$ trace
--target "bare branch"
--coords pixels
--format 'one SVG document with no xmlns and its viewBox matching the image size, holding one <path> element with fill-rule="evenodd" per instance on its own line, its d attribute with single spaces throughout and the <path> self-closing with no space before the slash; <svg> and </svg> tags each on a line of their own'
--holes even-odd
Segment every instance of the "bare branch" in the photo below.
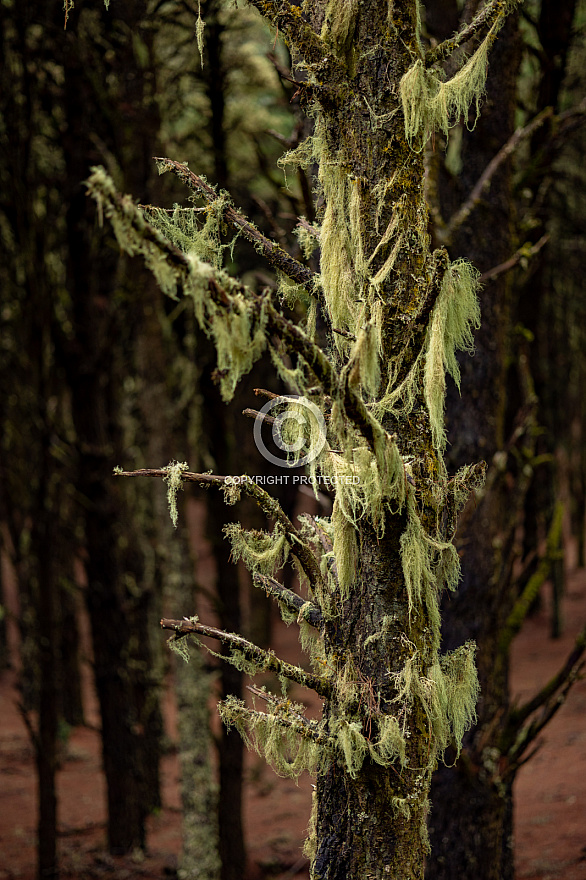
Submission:
<svg viewBox="0 0 586 880">
<path fill-rule="evenodd" d="M 210 637 L 220 641 L 234 650 L 242 653 L 246 659 L 258 665 L 258 672 L 273 672 L 312 690 L 325 698 L 331 696 L 331 685 L 327 680 L 315 675 L 306 672 L 300 668 L 284 661 L 277 657 L 272 650 L 267 651 L 255 645 L 241 636 L 234 634 L 185 618 L 183 620 L 161 619 L 160 624 L 162 628 L 174 631 L 177 639 L 191 634 Z M 229 661 L 229 656 L 221 658 Z"/>
<path fill-rule="evenodd" d="M 446 245 L 451 243 L 454 232 L 463 224 L 481 201 L 483 194 L 488 188 L 495 173 L 520 145 L 526 140 L 549 119 L 553 117 L 553 109 L 549 107 L 540 113 L 526 126 L 518 128 L 489 163 L 479 178 L 467 199 L 450 219 L 444 228 L 438 227 L 436 235 L 439 241 Z"/>
<path fill-rule="evenodd" d="M 242 412 L 242 414 L 249 418 L 256 420 L 257 418 L 269 425 L 274 425 L 277 420 L 273 417 L 251 408 L 245 408 Z"/>
<path fill-rule="evenodd" d="M 582 656 L 586 648 L 586 626 L 577 637 L 573 648 L 564 665 L 556 674 L 535 696 L 520 707 L 512 710 L 508 728 L 519 729 L 521 725 L 529 716 L 543 705 L 568 681 L 570 677 L 580 664 Z"/>
<path fill-rule="evenodd" d="M 254 585 L 265 590 L 266 593 L 279 602 L 284 604 L 291 611 L 298 614 L 303 610 L 302 619 L 306 621 L 316 628 L 320 628 L 324 622 L 322 613 L 318 607 L 312 602 L 307 602 L 299 595 L 285 587 L 272 577 L 255 573 L 253 576 Z"/>
<path fill-rule="evenodd" d="M 513 772 L 519 765 L 519 759 L 526 751 L 529 746 L 554 716 L 564 703 L 568 693 L 576 680 L 581 677 L 581 673 L 584 663 L 579 661 L 569 672 L 561 690 L 553 694 L 544 704 L 541 714 L 524 728 L 519 731 L 514 743 L 507 753 L 510 764 L 510 768 Z"/>
<path fill-rule="evenodd" d="M 528 260 L 537 254 L 546 245 L 549 240 L 549 235 L 545 234 L 532 247 L 525 244 L 514 254 L 506 261 L 494 267 L 481 275 L 478 281 L 482 284 L 497 277 L 514 268 L 523 260 Z"/>
<path fill-rule="evenodd" d="M 276 243 L 265 236 L 243 216 L 228 204 L 224 209 L 222 214 L 225 221 L 243 234 L 264 256 L 272 267 L 280 271 L 315 295 L 315 284 L 316 274 L 310 269 L 295 259 Z M 183 164 L 167 158 L 155 158 L 156 163 L 163 163 L 164 167 L 173 173 L 194 192 L 206 199 L 208 203 L 212 204 L 219 199 L 218 194 L 209 184 Z"/>
<path fill-rule="evenodd" d="M 272 400 L 279 399 L 283 396 L 273 392 L 266 389 L 258 388 L 254 388 L 253 391 L 256 396 L 267 397 L 265 398 Z"/>
</svg>

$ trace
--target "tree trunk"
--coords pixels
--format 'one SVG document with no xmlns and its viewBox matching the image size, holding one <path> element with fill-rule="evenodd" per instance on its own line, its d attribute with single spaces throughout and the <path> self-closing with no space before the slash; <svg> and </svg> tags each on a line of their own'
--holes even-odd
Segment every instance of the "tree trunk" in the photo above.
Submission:
<svg viewBox="0 0 586 880">
<path fill-rule="evenodd" d="M 139 536 L 122 535 L 120 522 L 130 520 L 125 489 L 112 479 L 112 464 L 124 458 L 121 387 L 125 372 L 135 370 L 130 360 L 137 323 L 131 315 L 136 305 L 126 288 L 125 269 L 117 254 L 96 247 L 93 226 L 82 184 L 96 158 L 96 142 L 119 155 L 125 174 L 143 191 L 151 171 L 150 148 L 159 118 L 154 105 L 152 76 L 131 74 L 135 42 L 126 40 L 107 56 L 96 28 L 112 28 L 111 16 L 119 16 L 122 28 L 148 47 L 153 35 L 146 32 L 142 11 L 129 1 L 108 12 L 99 10 L 103 22 L 90 21 L 82 12 L 75 31 L 66 33 L 64 110 L 68 127 L 63 142 L 72 190 L 68 194 L 68 286 L 72 299 L 73 340 L 65 344 L 64 357 L 68 371 L 79 454 L 79 494 L 84 499 L 87 579 L 86 599 L 91 625 L 96 685 L 102 720 L 103 761 L 107 784 L 109 847 L 116 854 L 145 845 L 145 820 L 150 807 L 159 804 L 158 777 L 160 718 L 147 629 L 154 617 L 149 607 L 154 595 L 143 583 L 144 567 Z M 113 302 L 121 291 L 126 300 L 118 312 Z M 116 105 L 114 125 L 109 114 Z"/>
<path fill-rule="evenodd" d="M 431 849 L 425 880 L 448 880 L 461 873 L 472 873 L 481 880 L 509 880 L 513 875 L 511 784 L 501 783 L 492 727 L 508 706 L 508 658 L 499 656 L 498 637 L 516 597 L 511 590 L 509 560 L 522 497 L 521 485 L 511 490 L 504 479 L 499 479 L 457 535 L 461 546 L 462 578 L 456 595 L 445 602 L 442 611 L 442 645 L 447 651 L 471 637 L 478 645 L 477 662 L 481 689 L 477 727 L 467 737 L 465 751 L 455 767 L 440 767 L 433 780 L 431 798 L 433 806 L 429 822 Z M 475 357 L 462 359 L 462 394 L 452 389 L 447 398 L 447 421 L 449 432 L 448 469 L 453 472 L 480 455 L 491 463 L 496 452 L 504 447 L 506 436 L 506 378 L 512 294 L 508 275 L 487 283 L 481 294 L 481 325 L 475 336 Z M 487 165 L 513 132 L 520 45 L 515 22 L 508 21 L 495 46 L 485 105 L 474 132 L 463 136 L 459 198 L 465 197 Z M 482 272 L 508 259 L 515 249 L 512 221 L 511 170 L 507 164 L 491 180 L 490 201 L 480 206 L 454 240 L 454 252 L 464 252 Z M 443 207 L 457 207 L 452 196 Z M 474 745 L 485 740 L 485 747 Z"/>
</svg>

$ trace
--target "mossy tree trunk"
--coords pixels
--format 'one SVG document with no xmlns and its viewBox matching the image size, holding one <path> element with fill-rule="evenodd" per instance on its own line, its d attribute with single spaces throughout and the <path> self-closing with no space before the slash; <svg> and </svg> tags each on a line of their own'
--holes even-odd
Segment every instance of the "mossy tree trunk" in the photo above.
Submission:
<svg viewBox="0 0 586 880">
<path fill-rule="evenodd" d="M 308 848 L 313 880 L 422 879 L 427 848 L 426 822 L 432 773 L 447 746 L 458 748 L 474 717 L 478 686 L 473 643 L 455 642 L 452 650 L 440 656 L 439 594 L 457 586 L 460 560 L 452 543 L 458 511 L 481 481 L 483 466 L 468 463 L 450 477 L 443 459 L 445 372 L 460 379 L 454 349 L 469 349 L 478 319 L 477 272 L 463 260 L 450 261 L 444 248 L 431 249 L 424 189 L 424 145 L 429 135 L 472 107 L 484 88 L 487 54 L 510 6 L 494 0 L 451 40 L 425 52 L 420 40 L 417 2 L 319 2 L 306 11 L 283 0 L 251 0 L 288 43 L 296 66 L 306 78 L 297 84 L 302 105 L 315 119 L 315 134 L 281 160 L 284 165 L 317 165 L 321 206 L 319 227 L 311 232 L 321 248 L 319 276 L 257 232 L 232 205 L 185 166 L 167 158 L 158 162 L 209 203 L 205 224 L 149 208 L 145 215 L 117 191 L 103 169 L 95 169 L 87 185 L 127 250 L 143 256 L 166 294 L 191 296 L 199 324 L 214 340 L 219 358 L 215 375 L 225 401 L 232 398 L 236 384 L 268 346 L 277 369 L 301 398 L 276 401 L 292 419 L 281 435 L 307 449 L 314 487 L 327 478 L 335 496 L 331 518 L 306 518 L 302 526 L 294 525 L 275 499 L 252 479 L 190 472 L 182 464 L 119 474 L 165 478 L 172 494 L 185 481 L 223 492 L 228 505 L 250 496 L 272 522 L 272 533 L 228 525 L 234 559 L 244 559 L 258 585 L 278 601 L 286 619 L 296 619 L 314 671 L 289 664 L 241 636 L 209 627 L 195 617 L 162 621 L 181 649 L 186 635 L 216 637 L 223 645 L 222 657 L 247 673 L 271 672 L 316 692 L 324 701 L 322 719 L 311 722 L 290 698 L 253 688 L 267 712 L 230 696 L 219 706 L 223 716 L 282 773 L 293 777 L 306 768 L 318 775 Z M 219 229 L 230 224 L 257 245 L 272 267 L 297 283 L 297 296 L 309 306 L 306 320 L 298 327 L 281 313 L 279 301 L 266 290 L 260 295 L 221 271 Z M 308 601 L 270 577 L 291 556 L 308 587 Z M 456 74 L 446 80 L 438 69 L 471 36 L 484 38 L 468 62 L 456 54 Z M 327 353 L 315 342 L 315 308 L 320 310 L 330 338 Z"/>
</svg>

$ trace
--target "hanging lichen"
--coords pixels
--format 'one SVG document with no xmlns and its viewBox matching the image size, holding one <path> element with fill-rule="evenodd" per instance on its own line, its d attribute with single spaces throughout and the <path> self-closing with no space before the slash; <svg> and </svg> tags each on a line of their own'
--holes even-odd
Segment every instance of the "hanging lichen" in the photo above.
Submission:
<svg viewBox="0 0 586 880">
<path fill-rule="evenodd" d="M 246 294 L 245 289 L 226 273 L 202 260 L 196 253 L 198 246 L 208 247 L 214 241 L 220 217 L 219 209 L 212 207 L 208 216 L 214 219 L 206 233 L 198 229 L 199 245 L 197 235 L 192 248 L 188 245 L 188 231 L 194 224 L 193 214 L 174 214 L 176 222 L 165 211 L 158 214 L 158 222 L 167 230 L 171 223 L 177 244 L 186 253 L 186 265 L 181 265 L 170 259 L 167 236 L 147 222 L 143 214 L 128 196 L 119 196 L 111 179 L 102 168 L 94 168 L 86 184 L 88 191 L 97 201 L 99 215 L 105 214 L 111 222 L 119 244 L 130 255 L 140 254 L 164 293 L 176 299 L 180 290 L 192 300 L 197 320 L 202 329 L 215 341 L 218 357 L 218 374 L 223 398 L 228 401 L 232 398 L 236 384 L 260 356 L 266 346 L 266 318 L 264 301 L 256 303 Z M 222 298 L 218 303 L 210 293 L 221 286 Z"/>
<path fill-rule="evenodd" d="M 198 0 L 198 12 L 195 29 L 196 41 L 200 57 L 201 66 L 203 69 L 204 63 L 204 52 L 203 37 L 205 25 L 201 15 L 201 0 Z"/>
<path fill-rule="evenodd" d="M 488 54 L 505 19 L 508 4 L 504 4 L 504 11 L 496 20 L 483 40 L 474 53 L 458 71 L 448 81 L 441 81 L 436 71 L 426 69 L 422 60 L 418 59 L 403 76 L 400 83 L 400 90 L 405 120 L 406 137 L 411 145 L 418 143 L 421 147 L 434 131 L 441 130 L 446 134 L 452 124 L 467 114 L 470 107 L 474 105 L 472 128 L 480 113 L 480 103 L 484 92 L 488 66 Z"/>
<path fill-rule="evenodd" d="M 438 594 L 444 586 L 451 590 L 455 590 L 460 574 L 459 560 L 456 549 L 450 541 L 442 541 L 436 536 L 429 536 L 422 523 L 413 492 L 409 492 L 407 500 L 407 526 L 400 539 L 403 571 L 410 615 L 424 603 L 432 626 L 434 648 L 436 651 L 439 644 L 440 621 L 438 601 Z"/>
<path fill-rule="evenodd" d="M 360 4 L 358 0 L 328 0 L 321 34 L 321 38 L 332 46 L 337 54 L 349 60 L 348 56 L 351 51 L 355 27 Z"/>
<path fill-rule="evenodd" d="M 272 534 L 256 530 L 247 531 L 237 523 L 230 523 L 224 527 L 224 533 L 231 543 L 232 547 L 232 557 L 235 562 L 242 559 L 250 571 L 270 576 L 283 567 L 288 556 L 290 547 L 286 537 L 277 525 Z"/>
<path fill-rule="evenodd" d="M 178 463 L 180 462 L 173 461 L 163 469 L 165 474 L 164 480 L 167 486 L 167 500 L 169 507 L 170 516 L 174 527 L 177 528 L 178 519 L 177 500 L 177 493 L 182 487 L 182 473 L 188 469 L 187 462 Z"/>
<path fill-rule="evenodd" d="M 444 405 L 446 386 L 446 371 L 451 375 L 459 390 L 460 384 L 460 372 L 455 353 L 457 349 L 473 353 L 474 342 L 472 330 L 480 324 L 480 312 L 477 295 L 479 272 L 464 260 L 458 260 L 450 265 L 446 272 L 428 331 L 428 342 L 425 359 L 424 380 L 424 392 L 429 414 L 434 444 L 440 451 L 445 445 Z"/>
<path fill-rule="evenodd" d="M 303 707 L 290 703 L 290 701 L 273 699 L 268 712 L 259 712 L 247 708 L 243 702 L 233 697 L 228 697 L 219 704 L 220 715 L 225 725 L 236 727 L 248 747 L 262 755 L 280 776 L 296 778 L 304 771 L 316 773 L 323 760 L 327 739 L 317 722 L 306 721 L 302 716 Z"/>
</svg>

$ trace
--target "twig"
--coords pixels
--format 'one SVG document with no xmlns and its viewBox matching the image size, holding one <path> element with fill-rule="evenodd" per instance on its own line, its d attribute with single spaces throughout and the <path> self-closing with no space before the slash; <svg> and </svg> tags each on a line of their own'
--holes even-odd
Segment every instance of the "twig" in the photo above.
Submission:
<svg viewBox="0 0 586 880">
<path fill-rule="evenodd" d="M 529 259 L 536 255 L 549 241 L 549 235 L 545 234 L 540 238 L 538 242 L 531 246 L 524 245 L 506 261 L 492 268 L 480 276 L 479 283 L 483 284 L 490 280 L 492 280 L 517 266 L 523 259 Z"/>
<path fill-rule="evenodd" d="M 277 269 L 304 287 L 314 296 L 316 274 L 310 269 L 292 257 L 276 243 L 265 236 L 252 224 L 234 209 L 231 205 L 227 204 L 222 213 L 225 221 L 238 230 L 259 249 L 273 268 Z M 162 163 L 193 191 L 204 197 L 212 205 L 219 197 L 214 189 L 185 165 L 167 158 L 155 158 L 155 162 Z"/>
<path fill-rule="evenodd" d="M 30 714 L 25 707 L 23 701 L 17 700 L 15 704 L 26 728 L 32 745 L 38 755 L 40 747 L 40 740 L 38 732 L 35 729 L 30 717 Z"/>
<path fill-rule="evenodd" d="M 316 240 L 320 241 L 320 230 L 313 226 L 302 216 L 299 220 L 298 225 L 307 230 Z"/>
<path fill-rule="evenodd" d="M 450 219 L 444 228 L 437 228 L 437 239 L 444 244 L 450 244 L 454 233 L 467 219 L 480 202 L 484 192 L 489 186 L 495 173 L 520 145 L 523 141 L 532 136 L 537 129 L 543 125 L 545 121 L 553 116 L 553 109 L 549 107 L 540 113 L 526 126 L 517 129 L 514 133 L 488 164 L 476 183 L 467 199 Z"/>
<path fill-rule="evenodd" d="M 335 328 L 333 326 L 332 331 L 335 333 L 347 338 L 352 341 L 356 342 L 356 336 L 353 334 L 343 329 Z"/>
<path fill-rule="evenodd" d="M 253 576 L 254 585 L 265 590 L 266 593 L 279 602 L 283 603 L 290 610 L 299 614 L 304 606 L 303 619 L 313 626 L 319 628 L 323 625 L 324 621 L 322 613 L 318 607 L 312 602 L 307 602 L 299 595 L 285 587 L 272 577 L 255 573 Z"/>
<path fill-rule="evenodd" d="M 258 388 L 253 389 L 255 395 L 265 397 L 272 400 L 279 399 L 283 396 L 275 393 L 265 389 Z"/>
<path fill-rule="evenodd" d="M 243 415 L 252 419 L 256 420 L 257 418 L 269 425 L 275 424 L 277 420 L 273 417 L 251 408 L 247 408 L 242 411 Z"/>
<path fill-rule="evenodd" d="M 331 694 L 331 686 L 328 681 L 318 676 L 307 673 L 299 667 L 290 664 L 277 657 L 273 651 L 262 649 L 241 636 L 234 634 L 186 618 L 182 620 L 160 619 L 161 628 L 174 631 L 177 639 L 191 634 L 204 636 L 216 639 L 227 645 L 236 651 L 241 652 L 248 659 L 259 666 L 258 672 L 270 671 L 315 691 L 321 696 L 328 698 Z M 229 661 L 229 656 L 221 658 Z"/>
</svg>

